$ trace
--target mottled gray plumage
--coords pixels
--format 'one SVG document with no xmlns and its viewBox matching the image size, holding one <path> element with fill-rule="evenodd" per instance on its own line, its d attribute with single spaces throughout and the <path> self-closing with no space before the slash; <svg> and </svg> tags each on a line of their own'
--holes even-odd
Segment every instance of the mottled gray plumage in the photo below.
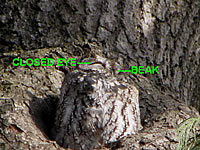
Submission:
<svg viewBox="0 0 200 150">
<path fill-rule="evenodd" d="M 118 78 L 116 74 L 114 74 L 112 70 L 109 70 L 114 67 L 111 65 L 110 61 L 97 57 L 101 60 L 89 65 L 81 65 L 73 71 L 67 73 L 64 79 L 61 91 L 61 97 L 57 109 L 56 117 L 54 135 L 55 133 L 55 140 L 62 146 L 70 148 L 79 150 L 80 149 L 93 149 L 99 146 L 104 143 L 114 142 L 127 135 L 136 133 L 141 126 L 140 121 L 140 117 L 138 97 L 138 91 L 133 85 Z"/>
</svg>

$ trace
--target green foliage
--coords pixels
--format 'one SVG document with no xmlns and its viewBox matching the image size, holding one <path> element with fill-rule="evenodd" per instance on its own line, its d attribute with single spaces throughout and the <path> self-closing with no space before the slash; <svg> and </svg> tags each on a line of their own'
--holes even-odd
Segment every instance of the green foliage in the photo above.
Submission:
<svg viewBox="0 0 200 150">
<path fill-rule="evenodd" d="M 198 134 L 198 130 L 197 130 L 199 126 L 198 126 L 200 123 L 200 117 L 194 117 L 190 118 L 186 120 L 181 124 L 177 130 L 177 131 L 179 134 L 179 144 L 177 148 L 177 150 L 199 150 L 200 148 L 200 135 Z"/>
</svg>

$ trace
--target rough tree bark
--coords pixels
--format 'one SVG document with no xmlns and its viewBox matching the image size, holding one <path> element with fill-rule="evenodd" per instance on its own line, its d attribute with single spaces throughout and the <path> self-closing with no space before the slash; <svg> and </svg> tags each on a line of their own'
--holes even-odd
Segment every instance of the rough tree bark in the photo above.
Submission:
<svg viewBox="0 0 200 150">
<path fill-rule="evenodd" d="M 175 131 L 178 123 L 192 115 L 197 115 L 197 111 L 188 107 L 183 103 L 194 106 L 199 111 L 200 86 L 199 82 L 200 76 L 200 66 L 199 62 L 200 58 L 200 41 L 199 37 L 200 33 L 200 1 L 181 0 L 177 1 L 154 0 L 148 1 L 137 0 L 133 1 L 129 0 L 102 0 L 94 1 L 90 0 L 86 1 L 68 1 L 62 0 L 54 2 L 50 0 L 31 1 L 5 0 L 0 1 L 0 52 L 1 70 L 0 79 L 1 84 L 0 89 L 0 95 L 1 103 L 0 107 L 1 119 L 0 145 L 2 149 L 63 149 L 52 141 L 49 132 L 53 126 L 55 106 L 60 94 L 60 89 L 64 74 L 55 67 L 14 67 L 11 60 L 16 57 L 28 58 L 29 57 L 52 57 L 50 58 L 81 56 L 87 55 L 91 50 L 87 45 L 93 44 L 95 40 L 100 46 L 100 48 L 108 58 L 118 61 L 123 62 L 122 66 L 126 69 L 133 65 L 154 66 L 159 66 L 159 75 L 140 75 L 132 77 L 140 93 L 139 97 L 140 103 L 141 119 L 144 129 L 136 135 L 125 138 L 121 140 L 121 144 L 115 145 L 123 149 L 131 148 L 142 149 L 175 149 L 177 142 L 177 135 Z"/>
</svg>

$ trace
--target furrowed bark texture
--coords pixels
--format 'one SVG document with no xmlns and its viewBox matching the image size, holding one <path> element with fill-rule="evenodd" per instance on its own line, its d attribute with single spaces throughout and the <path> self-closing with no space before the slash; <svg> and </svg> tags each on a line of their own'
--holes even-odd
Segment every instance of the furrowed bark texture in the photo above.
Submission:
<svg viewBox="0 0 200 150">
<path fill-rule="evenodd" d="M 77 48 L 82 51 L 87 50 L 78 46 L 73 46 L 73 44 L 68 44 L 68 49 L 57 48 L 36 50 L 28 52 L 23 52 L 17 51 L 8 54 L 4 53 L 1 59 L 2 63 L 1 68 L 1 108 L 0 106 L 1 114 L 1 139 L 1 149 L 63 149 L 54 142 L 55 136 L 51 132 L 54 126 L 56 109 L 60 93 L 60 89 L 64 78 L 64 73 L 58 70 L 58 68 L 52 67 L 14 67 L 12 64 L 12 58 L 20 56 L 24 59 L 37 57 L 42 58 L 49 56 L 54 59 L 56 59 L 62 56 L 72 57 L 72 55 L 67 52 L 75 52 L 78 56 Z M 178 139 L 176 131 L 177 125 L 190 116 L 198 116 L 198 112 L 181 103 L 179 100 L 174 98 L 173 94 L 169 89 L 164 92 L 160 88 L 147 78 L 143 76 L 123 75 L 124 76 L 117 75 L 115 76 L 121 80 L 130 80 L 129 85 L 132 81 L 140 92 L 139 97 L 141 120 L 144 129 L 137 134 L 128 137 L 124 137 L 115 143 L 102 146 L 101 149 L 111 148 L 126 149 L 130 148 L 141 149 L 154 149 L 158 148 L 167 150 L 176 148 Z M 113 59 L 114 63 L 122 64 L 123 58 Z M 120 65 L 118 69 L 114 67 L 114 70 L 123 68 L 127 65 Z M 133 61 L 129 63 L 134 63 Z"/>
<path fill-rule="evenodd" d="M 199 98 L 195 95 L 199 90 L 197 69 L 199 68 L 199 46 L 200 24 L 199 12 L 200 5 L 198 0 L 194 1 L 187 0 L 173 1 L 155 0 L 147 1 L 135 0 L 136 1 L 127 0 L 123 1 L 119 0 L 78 1 L 65 1 L 63 0 L 54 2 L 50 1 L 11 1 L 5 0 L 1 2 L 1 9 L 0 22 L 1 20 L 0 37 L 1 49 L 6 50 L 14 46 L 29 49 L 53 46 L 64 46 L 66 41 L 72 41 L 75 39 L 80 39 L 78 40 L 97 38 L 99 42 L 103 43 L 105 52 L 116 52 L 117 58 L 119 53 L 123 54 L 127 59 L 130 58 L 136 61 L 138 65 L 144 65 L 159 66 L 160 75 L 156 76 L 154 75 L 150 77 L 152 81 L 164 87 L 168 87 L 174 91 L 176 96 L 184 101 L 188 104 L 192 104 L 199 107 Z"/>
<path fill-rule="evenodd" d="M 129 69 L 132 65 L 155 66 L 159 66 L 159 74 L 155 75 L 130 75 L 130 77 L 139 91 L 139 102 L 140 106 L 141 120 L 144 130 L 133 136 L 128 137 L 121 140 L 121 144 L 117 143 L 116 146 L 124 149 L 133 147 L 137 149 L 175 149 L 177 142 L 177 135 L 175 131 L 177 124 L 190 116 L 197 115 L 195 111 L 184 104 L 191 105 L 200 110 L 200 83 L 200 66 L 199 62 L 200 58 L 200 1 L 181 0 L 177 1 L 155 0 L 146 1 L 138 0 L 99 0 L 95 1 L 89 0 L 85 1 L 79 0 L 72 1 L 64 0 L 57 1 L 43 0 L 31 0 L 27 1 L 23 0 L 2 0 L 0 3 L 0 76 L 0 92 L 1 104 L 0 108 L 1 118 L 0 123 L 1 149 L 63 149 L 55 143 L 51 141 L 52 137 L 50 133 L 53 127 L 56 107 L 55 107 L 59 98 L 61 85 L 63 81 L 64 74 L 56 68 L 41 67 L 37 68 L 31 67 L 15 67 L 12 65 L 12 59 L 18 57 L 26 58 L 45 57 L 55 58 L 62 57 L 87 57 L 92 50 L 89 45 L 96 40 L 100 49 L 106 57 L 120 64 L 120 69 Z M 46 49 L 46 47 L 56 47 L 54 48 Z"/>
</svg>

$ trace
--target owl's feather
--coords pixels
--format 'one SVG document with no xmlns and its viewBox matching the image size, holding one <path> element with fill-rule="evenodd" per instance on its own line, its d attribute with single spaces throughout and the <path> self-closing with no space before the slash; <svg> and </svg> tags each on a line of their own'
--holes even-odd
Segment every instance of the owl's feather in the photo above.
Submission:
<svg viewBox="0 0 200 150">
<path fill-rule="evenodd" d="M 135 86 L 116 77 L 108 67 L 109 61 L 104 60 L 103 64 L 99 62 L 89 65 L 80 66 L 75 70 L 67 73 L 64 79 L 63 84 L 61 90 L 61 97 L 57 109 L 55 126 L 55 130 L 54 132 L 56 141 L 61 145 L 65 147 L 71 148 L 76 150 L 83 149 L 83 150 L 92 149 L 104 143 L 114 142 L 127 135 L 136 133 L 141 126 L 140 121 L 140 115 L 138 97 L 138 91 Z"/>
</svg>

